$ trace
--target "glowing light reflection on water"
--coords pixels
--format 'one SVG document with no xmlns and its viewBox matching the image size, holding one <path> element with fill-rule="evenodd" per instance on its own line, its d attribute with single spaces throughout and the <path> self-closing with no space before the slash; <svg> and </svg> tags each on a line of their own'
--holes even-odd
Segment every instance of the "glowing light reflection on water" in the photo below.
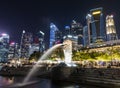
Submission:
<svg viewBox="0 0 120 88">
<path fill-rule="evenodd" d="M 73 83 L 64 82 L 60 83 L 62 82 L 55 82 L 57 83 L 50 81 L 52 80 L 45 79 L 35 78 L 34 80 L 35 80 L 37 81 L 33 81 L 33 80 L 32 78 L 32 81 L 28 82 L 29 83 L 19 84 L 22 83 L 22 82 L 24 78 L 20 77 L 4 77 L 0 76 L 0 88 L 101 88 L 99 87 L 88 86 L 84 85 L 86 86 L 82 85 Z M 11 86 L 12 85 L 14 86 Z"/>
</svg>

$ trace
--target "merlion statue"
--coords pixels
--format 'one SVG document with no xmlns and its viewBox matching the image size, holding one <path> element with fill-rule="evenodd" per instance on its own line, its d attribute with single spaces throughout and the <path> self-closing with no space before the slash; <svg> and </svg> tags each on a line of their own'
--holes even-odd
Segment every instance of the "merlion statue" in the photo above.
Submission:
<svg viewBox="0 0 120 88">
<path fill-rule="evenodd" d="M 64 44 L 63 49 L 65 58 L 65 62 L 66 64 L 71 63 L 72 59 L 72 41 L 70 40 L 66 40 L 62 43 Z"/>
</svg>

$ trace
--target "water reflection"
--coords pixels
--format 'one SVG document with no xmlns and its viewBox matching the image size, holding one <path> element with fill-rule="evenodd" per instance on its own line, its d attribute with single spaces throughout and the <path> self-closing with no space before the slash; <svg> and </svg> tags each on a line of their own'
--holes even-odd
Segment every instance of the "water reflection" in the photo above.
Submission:
<svg viewBox="0 0 120 88">
<path fill-rule="evenodd" d="M 4 86 L 9 85 L 14 83 L 14 77 L 4 77 L 0 76 L 0 86 Z"/>
<path fill-rule="evenodd" d="M 88 86 L 84 85 L 86 86 L 83 85 L 71 83 L 65 82 L 52 82 L 51 80 L 45 79 L 36 78 L 32 79 L 32 81 L 28 83 L 22 83 L 22 82 L 24 78 L 25 77 L 4 77 L 0 76 L 0 88 L 100 88 L 98 87 Z"/>
</svg>

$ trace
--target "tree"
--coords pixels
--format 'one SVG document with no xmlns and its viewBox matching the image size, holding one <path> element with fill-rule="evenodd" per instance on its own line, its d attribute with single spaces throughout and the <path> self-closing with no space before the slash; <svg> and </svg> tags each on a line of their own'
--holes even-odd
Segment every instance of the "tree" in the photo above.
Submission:
<svg viewBox="0 0 120 88">
<path fill-rule="evenodd" d="M 62 47 L 58 48 L 52 52 L 51 56 L 50 57 L 51 60 L 56 60 L 56 58 L 60 58 L 62 61 L 64 58 L 64 53 L 62 48 L 60 48 Z"/>
<path fill-rule="evenodd" d="M 36 60 L 37 62 L 43 53 L 41 53 L 38 51 L 34 51 L 30 56 L 29 60 L 33 60 L 34 58 L 35 62 Z"/>
</svg>

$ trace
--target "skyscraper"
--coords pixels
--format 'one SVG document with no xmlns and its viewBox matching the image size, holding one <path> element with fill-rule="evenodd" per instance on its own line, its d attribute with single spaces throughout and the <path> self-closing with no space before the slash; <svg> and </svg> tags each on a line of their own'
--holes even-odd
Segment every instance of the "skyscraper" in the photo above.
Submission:
<svg viewBox="0 0 120 88">
<path fill-rule="evenodd" d="M 65 34 L 63 38 L 65 40 L 69 39 L 70 41 L 71 39 L 72 43 L 73 49 L 76 49 L 74 50 L 79 49 L 77 48 L 83 46 L 83 26 L 79 23 L 74 20 L 73 20 L 70 27 L 69 26 L 65 26 Z"/>
<path fill-rule="evenodd" d="M 56 31 L 55 32 L 55 44 L 58 44 L 63 42 L 62 33 L 62 32 L 58 30 Z"/>
<path fill-rule="evenodd" d="M 64 35 L 70 35 L 71 34 L 71 30 L 70 26 L 65 26 L 65 30 Z"/>
<path fill-rule="evenodd" d="M 50 25 L 50 43 L 49 47 L 53 47 L 51 46 L 55 45 L 56 39 L 56 32 L 60 30 L 56 27 L 56 25 L 52 23 Z"/>
<path fill-rule="evenodd" d="M 117 32 L 116 34 L 116 29 L 113 17 L 113 15 L 107 15 L 106 18 L 106 31 L 107 37 L 107 41 L 114 40 L 118 39 Z"/>
<path fill-rule="evenodd" d="M 26 32 L 23 30 L 23 32 L 21 38 L 20 53 L 20 57 L 23 58 L 29 58 L 29 51 L 30 47 L 33 42 L 33 37 L 32 33 Z"/>
<path fill-rule="evenodd" d="M 0 36 L 0 62 L 7 62 L 8 58 L 9 48 L 9 35 L 5 33 L 1 33 Z"/>
<path fill-rule="evenodd" d="M 106 35 L 104 23 L 103 10 L 103 8 L 94 8 L 96 9 L 91 9 L 90 11 L 91 19 L 90 26 L 91 30 L 90 28 L 90 33 L 91 35 L 90 34 L 91 39 L 91 43 L 94 43 L 101 42 L 105 41 L 106 37 Z"/>
<path fill-rule="evenodd" d="M 9 52 L 8 57 L 9 59 L 13 59 L 15 55 L 15 42 L 11 42 L 9 45 Z"/>
<path fill-rule="evenodd" d="M 40 52 L 44 52 L 45 48 L 44 37 L 45 34 L 41 31 L 40 30 L 37 34 L 38 39 L 39 49 Z"/>
<path fill-rule="evenodd" d="M 85 27 L 84 27 L 83 31 L 84 39 L 84 45 L 87 47 L 89 47 L 91 42 L 92 42 L 92 30 L 91 26 L 92 20 L 91 22 L 92 16 L 91 14 L 87 14 L 86 18 L 87 22 L 87 26 Z"/>
<path fill-rule="evenodd" d="M 9 50 L 8 59 L 18 59 L 19 57 L 19 50 L 18 43 L 12 42 L 9 44 Z"/>
<path fill-rule="evenodd" d="M 83 29 L 83 37 L 84 43 L 84 47 L 89 47 L 89 39 L 88 30 L 88 26 L 84 26 Z"/>
<path fill-rule="evenodd" d="M 71 26 L 71 32 L 72 36 L 74 36 L 76 40 L 77 37 L 77 45 L 82 46 L 83 46 L 83 27 L 80 23 L 75 21 L 76 20 L 73 20 Z"/>
</svg>

